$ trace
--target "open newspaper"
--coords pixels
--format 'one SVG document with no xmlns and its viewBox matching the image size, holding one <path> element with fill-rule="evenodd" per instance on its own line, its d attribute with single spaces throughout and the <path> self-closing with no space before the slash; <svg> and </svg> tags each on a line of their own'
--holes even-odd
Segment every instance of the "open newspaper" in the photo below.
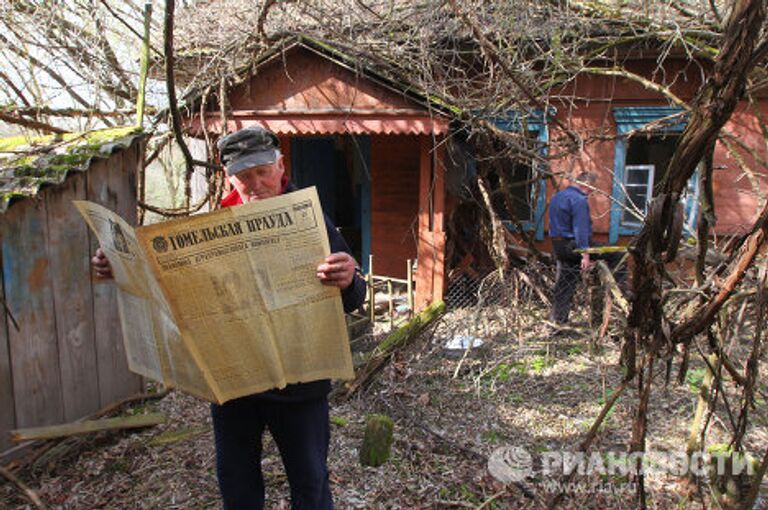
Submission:
<svg viewBox="0 0 768 510">
<path fill-rule="evenodd" d="M 85 200 L 75 202 L 111 262 L 117 288 L 119 311 L 129 368 L 141 375 L 217 403 L 293 383 L 329 378 L 350 379 L 354 374 L 339 289 L 321 285 L 316 276 L 316 268 L 330 252 L 324 219 L 314 187 L 249 204 L 134 229 L 110 210 Z"/>
</svg>

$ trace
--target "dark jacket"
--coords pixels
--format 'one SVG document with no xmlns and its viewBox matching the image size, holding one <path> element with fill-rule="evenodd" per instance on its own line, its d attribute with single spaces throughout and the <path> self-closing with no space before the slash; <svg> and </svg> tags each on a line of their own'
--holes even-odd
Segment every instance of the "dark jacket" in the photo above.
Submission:
<svg viewBox="0 0 768 510">
<path fill-rule="evenodd" d="M 591 245 L 592 227 L 589 205 L 586 193 L 574 186 L 570 186 L 552 196 L 549 207 L 549 236 L 554 237 L 561 237 L 566 239 L 575 240 L 575 248 L 587 248 Z"/>
</svg>

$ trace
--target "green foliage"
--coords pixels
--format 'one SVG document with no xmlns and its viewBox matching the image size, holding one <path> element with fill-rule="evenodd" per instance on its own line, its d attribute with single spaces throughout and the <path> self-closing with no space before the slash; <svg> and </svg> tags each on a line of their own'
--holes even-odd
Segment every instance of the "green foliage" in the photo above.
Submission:
<svg viewBox="0 0 768 510">
<path fill-rule="evenodd" d="M 542 373 L 544 369 L 549 367 L 554 364 L 553 360 L 548 356 L 543 356 L 539 355 L 534 357 L 531 361 L 530 366 L 533 372 L 538 375 Z"/>
<path fill-rule="evenodd" d="M 506 363 L 501 363 L 495 367 L 484 376 L 486 380 L 496 380 L 501 382 L 505 382 L 509 380 L 511 366 Z"/>
<path fill-rule="evenodd" d="M 330 421 L 333 425 L 341 427 L 347 426 L 349 424 L 349 420 L 343 417 L 337 416 L 331 416 Z"/>
<path fill-rule="evenodd" d="M 685 381 L 693 393 L 698 394 L 700 390 L 702 384 L 707 371 L 707 367 L 701 367 L 703 368 L 691 369 L 688 370 L 685 377 Z"/>
<path fill-rule="evenodd" d="M 570 356 L 581 354 L 584 352 L 583 346 L 575 345 L 576 344 L 567 346 L 565 353 Z"/>
<path fill-rule="evenodd" d="M 483 440 L 491 444 L 498 444 L 502 439 L 498 431 L 494 430 L 487 430 L 482 433 Z"/>
<path fill-rule="evenodd" d="M 127 462 L 121 461 L 116 461 L 114 462 L 110 462 L 105 464 L 104 468 L 104 472 L 111 474 L 125 473 L 129 472 L 130 467 Z"/>
</svg>

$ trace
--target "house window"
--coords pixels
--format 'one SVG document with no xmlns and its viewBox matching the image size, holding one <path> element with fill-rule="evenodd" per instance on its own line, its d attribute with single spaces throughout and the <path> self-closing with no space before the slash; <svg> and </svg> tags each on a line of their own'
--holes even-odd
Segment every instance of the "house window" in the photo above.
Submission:
<svg viewBox="0 0 768 510">
<path fill-rule="evenodd" d="M 680 136 L 663 134 L 655 136 L 636 136 L 629 139 L 624 172 L 624 183 L 625 191 L 621 222 L 622 226 L 640 227 L 648 210 L 648 206 L 653 196 L 654 184 L 659 182 L 663 179 L 669 162 L 676 148 Z"/>
<path fill-rule="evenodd" d="M 625 198 L 624 208 L 622 212 L 622 225 L 640 226 L 644 217 L 647 213 L 652 193 L 655 169 L 654 165 L 642 165 L 626 165 L 625 170 Z"/>
<path fill-rule="evenodd" d="M 545 180 L 537 167 L 539 163 L 532 159 L 522 159 L 518 156 L 501 158 L 497 162 L 477 160 L 477 170 L 487 175 L 491 189 L 491 202 L 497 214 L 509 229 L 516 230 L 521 226 L 523 230 L 535 232 L 535 238 L 541 240 L 544 236 L 545 189 L 546 185 Z M 500 129 L 525 134 L 528 139 L 526 143 L 531 149 L 539 152 L 542 156 L 546 155 L 546 145 L 548 141 L 547 116 L 554 116 L 556 112 L 552 107 L 545 116 L 542 110 L 533 112 L 526 117 L 512 110 L 505 115 L 487 118 Z M 499 154 L 508 149 L 499 147 Z M 490 166 L 483 169 L 484 164 Z"/>
<path fill-rule="evenodd" d="M 534 178 L 533 167 L 529 162 L 513 161 L 506 158 L 495 163 L 489 162 L 492 167 L 486 174 L 491 188 L 491 202 L 500 219 L 504 221 L 519 222 L 533 222 L 538 189 L 537 182 Z"/>
<path fill-rule="evenodd" d="M 686 121 L 681 115 L 682 109 L 667 107 L 629 107 L 612 109 L 616 121 L 618 137 L 616 143 L 609 237 L 609 242 L 615 243 L 620 235 L 632 235 L 638 232 L 644 221 L 650 203 L 654 195 L 654 188 L 663 180 L 669 163 L 676 149 Z M 686 216 L 685 223 L 686 232 L 692 233 L 695 227 L 698 208 L 698 170 L 689 181 L 688 189 L 682 199 L 684 203 Z M 653 122 L 653 129 L 641 132 L 636 131 L 646 127 Z"/>
</svg>

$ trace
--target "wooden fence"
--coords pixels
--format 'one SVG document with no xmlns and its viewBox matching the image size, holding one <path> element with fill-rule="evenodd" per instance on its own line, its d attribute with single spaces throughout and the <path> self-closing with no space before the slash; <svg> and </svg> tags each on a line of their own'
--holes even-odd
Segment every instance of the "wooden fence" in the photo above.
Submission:
<svg viewBox="0 0 768 510">
<path fill-rule="evenodd" d="M 0 453 L 10 446 L 8 431 L 15 428 L 38 426 L 72 421 L 90 414 L 120 399 L 141 391 L 142 379 L 128 371 L 113 285 L 94 281 L 88 262 L 97 245 L 71 200 L 85 199 L 99 203 L 117 212 L 133 225 L 136 220 L 136 177 L 142 158 L 144 142 L 136 137 L 128 147 L 114 153 L 106 159 L 93 159 L 87 171 L 72 173 L 62 184 L 43 188 L 36 196 L 15 202 L 0 218 L 0 260 L 5 311 L 0 327 Z"/>
<path fill-rule="evenodd" d="M 354 330 L 361 324 L 368 324 L 375 329 L 377 324 L 381 324 L 387 327 L 390 332 L 414 316 L 414 291 L 415 281 L 413 273 L 413 260 L 407 260 L 407 279 L 401 279 L 375 275 L 373 271 L 374 257 L 370 254 L 368 263 L 369 271 L 365 276 L 367 289 L 363 308 L 368 312 L 366 317 L 354 315 L 349 329 Z"/>
</svg>

